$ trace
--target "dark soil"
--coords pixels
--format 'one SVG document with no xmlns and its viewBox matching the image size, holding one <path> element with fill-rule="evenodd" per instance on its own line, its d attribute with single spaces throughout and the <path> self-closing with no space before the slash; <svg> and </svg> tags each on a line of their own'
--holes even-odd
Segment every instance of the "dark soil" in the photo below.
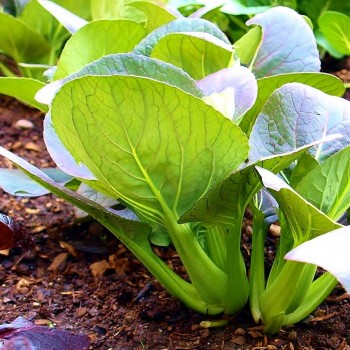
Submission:
<svg viewBox="0 0 350 350">
<path fill-rule="evenodd" d="M 264 335 L 259 325 L 254 324 L 247 308 L 230 320 L 225 328 L 205 329 L 198 325 L 208 318 L 187 309 L 165 291 L 148 272 L 115 238 L 96 222 L 74 222 L 74 209 L 62 200 L 50 195 L 33 199 L 13 197 L 1 192 L 0 212 L 9 215 L 23 226 L 34 239 L 36 247 L 33 251 L 24 254 L 18 249 L 3 251 L 0 257 L 0 300 L 1 322 L 8 323 L 21 315 L 39 325 L 46 325 L 88 335 L 91 341 L 91 349 L 139 350 L 143 349 L 166 350 L 193 349 L 213 350 L 218 349 L 334 349 L 341 350 L 350 349 L 350 298 L 339 286 L 331 295 L 310 317 L 300 324 L 282 329 L 280 334 L 273 336 Z M 0 144 L 41 167 L 53 166 L 42 142 L 42 116 L 38 111 L 30 109 L 7 97 L 0 97 Z M 177 256 L 172 250 L 158 250 L 161 255 L 181 270 Z M 29 129 L 20 129 L 17 122 L 20 118 L 34 123 Z M 244 249 L 249 252 L 249 221 L 247 221 L 247 234 L 243 234 Z M 336 73 L 346 81 L 350 81 L 349 73 L 346 68 Z M 6 160 L 0 159 L 0 167 L 12 167 Z"/>
</svg>

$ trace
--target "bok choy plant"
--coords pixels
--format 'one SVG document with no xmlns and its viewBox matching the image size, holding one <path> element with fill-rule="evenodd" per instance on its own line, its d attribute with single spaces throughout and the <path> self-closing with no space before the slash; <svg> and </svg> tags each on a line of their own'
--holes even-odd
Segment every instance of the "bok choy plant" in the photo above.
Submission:
<svg viewBox="0 0 350 350">
<path fill-rule="evenodd" d="M 0 153 L 19 167 L 23 173 L 45 189 L 67 200 L 99 221 L 115 234 L 169 292 L 194 310 L 209 315 L 234 314 L 245 306 L 249 297 L 254 320 L 264 322 L 266 332 L 276 332 L 284 325 L 297 322 L 314 309 L 335 285 L 335 277 L 328 275 L 313 281 L 316 268 L 312 265 L 284 261 L 283 256 L 293 248 L 319 235 L 339 228 L 338 215 L 332 216 L 290 186 L 304 182 L 312 166 L 316 169 L 340 154 L 349 142 L 350 134 L 344 133 L 350 117 L 349 103 L 339 97 L 344 91 L 342 82 L 334 77 L 319 73 L 320 65 L 316 44 L 310 27 L 298 14 L 288 8 L 276 7 L 256 16 L 249 21 L 252 30 L 232 46 L 224 34 L 210 22 L 196 18 L 178 18 L 159 27 L 147 34 L 126 53 L 109 54 L 101 58 L 91 55 L 92 63 L 83 59 L 77 63 L 62 59 L 57 69 L 57 80 L 40 91 L 38 98 L 50 105 L 45 120 L 44 138 L 50 155 L 61 170 L 102 196 L 120 202 L 126 209 L 116 210 L 72 191 L 39 169 L 3 148 Z M 264 273 L 264 244 L 270 209 L 279 216 L 283 232 L 276 259 L 266 284 Z M 249 206 L 253 209 L 254 229 L 249 278 L 241 249 L 241 231 L 245 210 Z M 178 276 L 153 250 L 152 245 L 174 245 L 189 278 Z M 259 198 L 271 198 L 258 192 L 265 186 L 279 203 L 265 211 Z M 91 33 L 80 35 L 92 22 L 73 35 L 65 48 L 80 45 Z M 288 39 L 275 35 L 288 32 Z M 13 193 L 21 191 L 14 185 L 11 189 Z M 345 200 L 340 209 L 349 205 Z M 328 287 L 321 291 L 320 285 Z"/>
</svg>

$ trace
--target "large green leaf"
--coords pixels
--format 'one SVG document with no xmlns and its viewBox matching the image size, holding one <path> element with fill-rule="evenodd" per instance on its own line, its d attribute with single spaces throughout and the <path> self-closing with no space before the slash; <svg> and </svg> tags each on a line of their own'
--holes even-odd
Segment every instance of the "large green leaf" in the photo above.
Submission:
<svg viewBox="0 0 350 350">
<path fill-rule="evenodd" d="M 166 8 L 151 2 L 147 1 L 131 1 L 129 4 L 130 7 L 133 7 L 143 12 L 147 19 L 145 26 L 147 32 L 150 32 L 161 26 L 166 24 L 171 21 L 177 18 L 173 13 L 169 12 Z"/>
<path fill-rule="evenodd" d="M 283 214 L 288 224 L 289 232 L 284 232 L 293 235 L 294 247 L 300 244 L 325 233 L 341 227 L 341 225 L 332 220 L 315 206 L 308 202 L 279 177 L 265 169 L 257 168 L 263 184 L 273 195 L 276 199 Z"/>
<path fill-rule="evenodd" d="M 316 42 L 311 28 L 301 16 L 293 10 L 285 7 L 274 7 L 264 12 L 258 14 L 247 22 L 248 25 L 258 25 L 262 27 L 263 36 L 262 43 L 260 47 L 253 66 L 253 73 L 259 78 L 283 73 L 298 72 L 318 72 L 320 69 L 320 60 Z"/>
<path fill-rule="evenodd" d="M 320 30 L 315 30 L 314 33 L 317 43 L 320 47 L 321 48 L 325 49 L 330 55 L 337 59 L 341 59 L 344 55 L 335 49 L 331 44 L 325 37 L 323 33 L 320 32 Z"/>
<path fill-rule="evenodd" d="M 158 41 L 154 47 L 150 57 L 159 59 L 181 68 L 196 80 L 201 79 L 212 73 L 216 72 L 221 69 L 228 67 L 232 57 L 233 51 L 231 46 L 211 35 L 206 33 L 173 33 L 165 36 Z"/>
<path fill-rule="evenodd" d="M 326 38 L 336 50 L 345 55 L 350 55 L 350 17 L 342 13 L 331 11 L 326 11 L 320 16 L 318 20 L 319 28 Z"/>
<path fill-rule="evenodd" d="M 228 175 L 230 171 L 243 162 L 247 154 L 247 140 L 239 128 L 201 100 L 178 89 L 149 79 L 127 76 L 88 76 L 71 81 L 64 85 L 53 100 L 52 109 L 53 124 L 59 137 L 78 162 L 84 163 L 92 172 L 98 180 L 104 183 L 114 198 L 120 198 L 129 203 L 143 216 L 152 222 L 164 224 L 165 216 L 171 213 L 176 217 L 200 198 L 212 185 Z M 200 173 L 202 181 L 197 181 Z"/>
<path fill-rule="evenodd" d="M 203 94 L 197 86 L 195 81 L 185 72 L 181 69 L 168 63 L 152 58 L 146 56 L 138 55 L 131 53 L 124 53 L 122 54 L 116 54 L 108 55 L 92 63 L 87 65 L 80 71 L 65 78 L 69 81 L 87 75 L 131 75 L 153 79 L 174 86 L 195 96 L 199 97 L 203 97 Z"/>
<path fill-rule="evenodd" d="M 305 153 L 299 158 L 297 163 L 293 169 L 290 176 L 289 180 L 289 184 L 294 188 L 301 180 L 301 179 L 313 169 L 319 165 L 319 163 L 313 156 L 308 153 Z"/>
<path fill-rule="evenodd" d="M 35 94 L 46 85 L 42 82 L 34 79 L 22 77 L 0 77 L 0 93 L 3 94 L 14 97 L 22 102 L 40 110 L 47 113 L 48 107 L 40 103 L 35 100 Z"/>
<path fill-rule="evenodd" d="M 240 170 L 233 173 L 228 177 L 216 185 L 208 192 L 189 210 L 182 215 L 180 222 L 198 221 L 202 221 L 214 224 L 222 223 L 228 225 L 232 224 L 233 220 L 240 220 L 239 216 L 243 214 L 246 207 L 254 194 L 258 192 L 261 187 L 260 181 L 254 170 L 256 165 L 277 173 L 287 167 L 304 153 L 310 147 L 304 147 L 292 152 L 266 158 L 249 165 Z"/>
<path fill-rule="evenodd" d="M 245 115 L 240 125 L 243 131 L 249 135 L 257 117 L 266 101 L 273 91 L 288 83 L 297 82 L 311 86 L 331 95 L 338 96 L 342 96 L 345 90 L 343 82 L 338 78 L 333 75 L 322 73 L 292 73 L 282 74 L 274 76 L 262 78 L 257 80 L 258 84 L 258 95 L 254 105 Z"/>
<path fill-rule="evenodd" d="M 331 157 L 324 162 L 316 167 L 303 177 L 299 183 L 295 186 L 295 190 L 303 196 L 307 200 L 315 206 L 334 219 L 339 219 L 344 212 L 350 207 L 350 146 L 348 146 Z"/>
<path fill-rule="evenodd" d="M 270 155 L 284 153 L 316 141 L 320 141 L 327 135 L 341 135 L 342 137 L 318 144 L 309 151 L 315 158 L 321 162 L 325 160 L 330 156 L 349 144 L 350 140 L 350 102 L 342 98 L 328 95 L 318 90 L 303 84 L 297 83 L 290 83 L 284 85 L 273 93 L 266 102 L 261 111 L 252 130 L 250 137 L 250 142 L 251 148 L 249 158 L 251 162 Z"/>
<path fill-rule="evenodd" d="M 185 72 L 181 69 L 170 64 L 146 56 L 129 53 L 123 54 L 113 54 L 105 56 L 87 65 L 79 71 L 70 75 L 64 79 L 56 81 L 47 85 L 36 95 L 36 99 L 46 104 L 50 104 L 54 95 L 64 83 L 82 76 L 91 75 L 132 75 L 142 77 L 146 77 L 169 84 L 198 97 L 204 97 L 203 93 L 192 78 Z"/>
<path fill-rule="evenodd" d="M 169 64 L 144 56 L 132 54 L 117 54 L 106 56 L 86 66 L 79 72 L 71 75 L 62 81 L 56 81 L 48 85 L 40 91 L 40 99 L 44 99 L 47 104 L 51 103 L 53 96 L 65 82 L 87 75 L 130 75 L 151 78 L 179 88 L 191 94 L 200 98 L 204 95 L 197 87 L 195 81 L 190 78 L 187 74 L 180 69 Z M 89 170 L 81 164 L 77 163 L 58 137 L 52 125 L 50 113 L 45 116 L 44 125 L 44 138 L 46 145 L 51 157 L 60 168 L 67 173 L 73 176 L 87 180 L 96 180 Z M 93 185 L 96 189 L 97 184 L 100 188 L 101 184 L 95 181 Z M 38 99 L 39 94 L 35 97 Z"/>
<path fill-rule="evenodd" d="M 152 52 L 154 47 L 158 42 L 162 38 L 169 34 L 174 33 L 190 33 L 196 32 L 207 33 L 212 35 L 221 40 L 227 44 L 231 44 L 223 32 L 216 26 L 212 23 L 203 19 L 195 18 L 179 18 L 163 26 L 158 28 L 152 32 L 137 45 L 133 51 L 137 54 L 141 54 L 146 56 L 150 56 Z"/>
<path fill-rule="evenodd" d="M 59 79 L 75 72 L 82 68 L 87 64 L 107 54 L 128 52 L 132 50 L 135 46 L 146 34 L 144 28 L 140 25 L 132 21 L 126 20 L 100 20 L 89 23 L 82 28 L 70 38 L 65 47 L 60 58 L 55 76 L 55 79 Z"/>
<path fill-rule="evenodd" d="M 47 59 L 50 49 L 49 44 L 44 37 L 20 20 L 4 13 L 0 13 L 0 51 L 13 58 L 16 62 L 39 63 L 43 63 Z"/>
</svg>

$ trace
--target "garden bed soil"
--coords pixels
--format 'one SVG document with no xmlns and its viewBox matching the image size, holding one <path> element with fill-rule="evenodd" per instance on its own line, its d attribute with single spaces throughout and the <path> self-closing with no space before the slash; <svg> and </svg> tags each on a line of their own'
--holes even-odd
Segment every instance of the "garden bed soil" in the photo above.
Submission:
<svg viewBox="0 0 350 350">
<path fill-rule="evenodd" d="M 34 239 L 36 248 L 24 254 L 18 249 L 0 253 L 0 323 L 9 323 L 20 315 L 39 325 L 44 325 L 88 335 L 91 342 L 91 349 L 140 350 L 144 349 L 165 350 L 196 349 L 208 350 L 239 349 L 301 349 L 334 349 L 341 350 L 350 349 L 350 298 L 339 285 L 332 294 L 316 311 L 300 324 L 283 328 L 279 335 L 269 336 L 263 334 L 261 326 L 254 324 L 247 308 L 229 319 L 225 327 L 208 329 L 200 327 L 200 322 L 209 318 L 189 310 L 167 293 L 149 273 L 119 242 L 97 222 L 75 222 L 73 207 L 57 197 L 49 195 L 33 199 L 13 197 L 1 192 L 0 203 L 0 212 L 8 215 L 21 224 Z M 53 166 L 42 139 L 42 114 L 3 95 L 0 99 L 0 144 L 41 167 Z M 159 254 L 180 273 L 184 273 L 175 251 L 171 249 L 158 249 Z M 246 219 L 243 235 L 243 250 L 248 256 L 251 236 L 250 220 Z M 349 83 L 350 78 L 346 59 L 336 74 Z M 11 167 L 10 162 L 0 158 L 0 167 Z M 272 248 L 268 250 L 272 255 L 275 239 L 271 234 L 269 240 Z M 23 120 L 31 123 L 24 126 Z"/>
</svg>

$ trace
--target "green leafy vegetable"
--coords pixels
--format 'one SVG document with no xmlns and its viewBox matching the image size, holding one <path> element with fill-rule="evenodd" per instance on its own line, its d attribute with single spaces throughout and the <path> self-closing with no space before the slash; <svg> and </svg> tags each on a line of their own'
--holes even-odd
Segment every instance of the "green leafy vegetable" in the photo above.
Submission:
<svg viewBox="0 0 350 350">
<path fill-rule="evenodd" d="M 308 299 L 308 294 L 313 288 L 317 289 L 318 297 L 322 296 L 324 298 L 329 292 L 329 288 L 320 288 L 314 278 L 317 267 L 310 265 L 297 263 L 293 261 L 283 262 L 277 256 L 273 266 L 275 267 L 279 264 L 278 270 L 272 270 L 264 291 L 258 290 L 254 291 L 260 293 L 258 307 L 260 311 L 254 311 L 260 314 L 265 326 L 265 331 L 269 333 L 273 333 L 279 330 L 282 325 L 288 325 L 295 317 L 299 320 L 306 316 L 315 307 L 314 302 L 320 300 L 315 297 L 311 303 Z M 282 242 L 286 242 L 286 238 L 293 242 L 292 245 L 295 247 L 311 239 L 330 231 L 342 227 L 309 203 L 298 194 L 280 178 L 264 169 L 257 169 L 264 185 L 274 196 L 278 202 L 281 211 L 285 220 L 285 224 L 282 228 L 281 234 L 288 235 Z M 334 278 L 330 278 L 329 285 L 334 287 Z M 279 250 L 286 249 L 280 242 Z M 258 279 L 260 278 L 257 274 L 254 278 Z M 283 287 L 283 293 L 280 292 Z"/>
<path fill-rule="evenodd" d="M 21 101 L 30 105 L 46 113 L 48 110 L 47 106 L 36 101 L 35 98 L 35 94 L 46 85 L 42 82 L 31 78 L 19 77 L 0 77 L 0 93 L 14 97 Z"/>
<path fill-rule="evenodd" d="M 342 96 L 344 92 L 344 85 L 342 81 L 336 77 L 325 73 L 288 73 L 270 77 L 262 78 L 257 80 L 258 88 L 258 94 L 254 106 L 246 114 L 240 125 L 243 131 L 245 131 L 249 135 L 256 120 L 256 118 L 260 112 L 264 104 L 268 98 L 275 90 L 288 83 L 297 82 L 305 84 L 316 88 L 330 95 L 338 96 Z"/>
<path fill-rule="evenodd" d="M 333 11 L 326 11 L 320 16 L 318 20 L 319 28 L 326 38 L 336 50 L 345 55 L 350 55 L 350 17 L 344 14 Z"/>
<path fill-rule="evenodd" d="M 251 161 L 277 153 L 284 153 L 293 149 L 317 140 L 321 140 L 326 135 L 341 134 L 342 137 L 319 145 L 313 148 L 311 153 L 317 160 L 322 161 L 346 146 L 349 142 L 348 127 L 348 120 L 350 117 L 350 102 L 338 97 L 328 95 L 318 90 L 299 83 L 289 83 L 276 90 L 269 98 L 263 107 L 257 119 L 252 131 L 250 138 L 251 151 L 249 156 Z"/>
<path fill-rule="evenodd" d="M 350 244 L 350 234 L 349 227 L 343 227 L 304 243 L 291 251 L 285 256 L 286 259 L 296 261 L 314 264 L 320 266 L 326 270 L 330 271 L 343 285 L 347 292 L 350 293 L 349 264 L 348 248 Z"/>
<path fill-rule="evenodd" d="M 140 25 L 132 21 L 126 20 L 101 20 L 91 22 L 79 30 L 67 43 L 63 51 L 58 64 L 55 79 L 63 78 L 70 74 L 74 73 L 82 68 L 87 64 L 107 54 L 127 52 L 131 51 L 135 46 L 146 34 L 144 28 Z M 104 33 L 109 33 L 107 37 Z M 103 36 L 104 40 L 99 39 Z"/>
<path fill-rule="evenodd" d="M 221 69 L 228 67 L 233 55 L 232 47 L 214 36 L 206 33 L 173 33 L 167 35 L 160 39 L 154 47 L 150 57 L 159 59 L 172 64 L 181 68 L 196 80 L 201 79 L 210 74 L 216 72 Z"/>
<path fill-rule="evenodd" d="M 78 215 L 85 213 L 99 221 L 121 240 L 170 293 L 198 312 L 211 315 L 234 314 L 246 305 L 248 298 L 255 322 L 263 322 L 266 332 L 278 332 L 281 327 L 300 321 L 322 302 L 338 281 L 328 272 L 315 279 L 316 266 L 283 259 L 286 254 L 304 243 L 342 227 L 336 221 L 350 205 L 348 184 L 349 103 L 339 97 L 345 89 L 339 79 L 318 72 L 320 65 L 315 39 L 307 22 L 292 9 L 275 7 L 250 19 L 248 24 L 256 26 L 249 30 L 242 21 L 242 14 L 261 9 L 236 6 L 239 16 L 235 22 L 246 34 L 234 46 L 217 26 L 199 17 L 210 13 L 218 15 L 219 7 L 208 4 L 187 18 L 177 14 L 172 16 L 163 8 L 140 1 L 122 1 L 111 11 L 114 1 L 92 3 L 92 18 L 124 18 L 95 20 L 82 26 L 67 42 L 59 61 L 54 81 L 40 90 L 36 96 L 49 110 L 44 121 L 44 139 L 49 152 L 66 179 L 74 178 L 74 191 L 71 183 L 54 179 L 17 156 L 0 147 L 0 153 L 16 164 L 25 174 L 0 178 L 4 188 L 15 193 L 51 192 L 76 205 Z M 264 249 L 267 227 L 278 218 L 282 228 L 274 263 L 265 281 Z M 245 211 L 249 206 L 254 219 L 250 275 L 241 251 L 241 231 Z M 159 258 L 151 245 L 174 245 L 189 278 L 183 279 Z M 120 202 L 126 209 L 118 210 L 110 207 Z M 335 272 L 332 266 L 325 263 L 325 267 Z M 17 177 L 21 182 L 10 182 Z"/>
<path fill-rule="evenodd" d="M 155 46 L 159 40 L 169 34 L 174 33 L 186 33 L 197 32 L 210 34 L 224 42 L 229 45 L 230 43 L 224 33 L 223 33 L 213 24 L 205 20 L 195 18 L 190 20 L 183 18 L 179 18 L 165 25 L 158 28 L 151 33 L 136 46 L 133 51 L 137 54 L 141 54 L 146 56 L 150 56 Z"/>
<path fill-rule="evenodd" d="M 262 27 L 263 39 L 253 66 L 253 73 L 259 78 L 283 73 L 298 72 L 318 72 L 320 69 L 319 55 L 312 30 L 299 14 L 290 9 L 283 7 L 275 7 L 255 16 L 255 17 L 247 22 L 248 25 L 259 25 Z"/>
<path fill-rule="evenodd" d="M 37 62 L 41 63 L 45 62 L 45 58 L 48 57 L 50 50 L 49 44 L 46 39 L 33 29 L 30 28 L 27 24 L 16 18 L 4 13 L 0 13 L 0 50 L 4 53 L 13 58 L 17 62 L 25 62 L 32 63 Z"/>
</svg>

